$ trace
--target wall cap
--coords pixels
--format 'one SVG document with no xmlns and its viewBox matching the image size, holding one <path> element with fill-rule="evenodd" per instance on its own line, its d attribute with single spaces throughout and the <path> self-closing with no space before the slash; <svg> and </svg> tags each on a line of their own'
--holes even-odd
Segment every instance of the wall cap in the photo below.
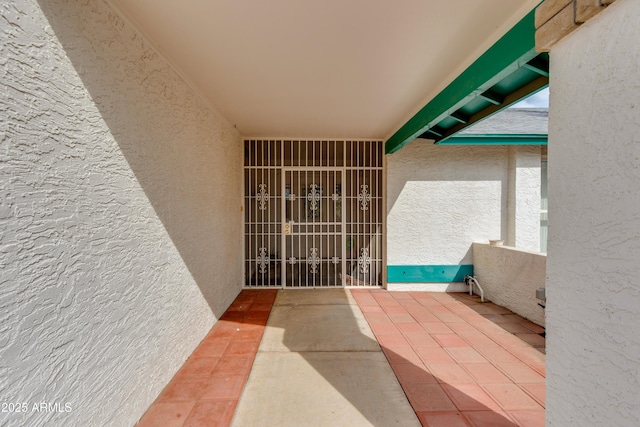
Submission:
<svg viewBox="0 0 640 427">
<path fill-rule="evenodd" d="M 505 250 L 524 253 L 534 255 L 538 255 L 546 258 L 548 254 L 540 252 L 531 250 L 523 249 L 511 246 L 503 245 L 492 245 L 487 242 L 473 242 L 472 245 L 474 246 L 478 246 L 490 248 L 493 250 Z"/>
</svg>

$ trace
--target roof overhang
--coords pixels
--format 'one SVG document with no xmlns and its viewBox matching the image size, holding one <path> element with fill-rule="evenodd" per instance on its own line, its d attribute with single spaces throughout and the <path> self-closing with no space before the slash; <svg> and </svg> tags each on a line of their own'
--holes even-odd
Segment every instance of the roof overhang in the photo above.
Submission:
<svg viewBox="0 0 640 427">
<path fill-rule="evenodd" d="M 482 120 L 548 86 L 549 78 L 549 54 L 535 52 L 535 34 L 534 19 L 535 9 L 528 14 L 419 111 L 386 141 L 385 150 L 387 154 L 394 153 L 409 142 L 417 138 L 429 139 L 437 143 L 441 143 L 469 126 Z M 479 144 L 482 139 L 476 139 L 474 144 Z M 473 141 L 465 138 L 459 142 L 466 141 Z"/>
</svg>

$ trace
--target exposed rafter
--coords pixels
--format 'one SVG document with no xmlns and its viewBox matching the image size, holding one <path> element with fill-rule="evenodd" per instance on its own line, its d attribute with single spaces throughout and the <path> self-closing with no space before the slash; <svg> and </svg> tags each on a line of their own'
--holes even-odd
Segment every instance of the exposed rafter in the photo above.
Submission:
<svg viewBox="0 0 640 427">
<path fill-rule="evenodd" d="M 451 117 L 455 120 L 463 124 L 465 124 L 469 122 L 469 117 L 468 117 L 464 114 L 460 112 L 453 112 L 455 113 L 451 113 L 450 117 Z"/>
<path fill-rule="evenodd" d="M 489 89 L 479 95 L 480 97 L 484 99 L 490 103 L 495 105 L 499 105 L 503 104 L 504 100 L 504 97 L 498 94 L 490 89 Z"/>
<path fill-rule="evenodd" d="M 523 66 L 530 70 L 535 72 L 540 75 L 547 77 L 549 77 L 549 62 L 541 55 L 534 58 Z"/>
<path fill-rule="evenodd" d="M 441 143 L 446 139 L 456 134 L 466 128 L 502 110 L 508 106 L 516 103 L 522 99 L 548 86 L 548 77 L 540 76 L 539 77 L 507 95 L 504 99 L 503 104 L 499 105 L 490 104 L 480 110 L 471 116 L 469 120 L 465 123 L 458 123 L 451 126 L 446 129 L 439 127 L 440 131 L 440 136 L 436 138 L 431 138 L 437 143 Z M 428 137 L 423 134 L 421 137 Z"/>
</svg>

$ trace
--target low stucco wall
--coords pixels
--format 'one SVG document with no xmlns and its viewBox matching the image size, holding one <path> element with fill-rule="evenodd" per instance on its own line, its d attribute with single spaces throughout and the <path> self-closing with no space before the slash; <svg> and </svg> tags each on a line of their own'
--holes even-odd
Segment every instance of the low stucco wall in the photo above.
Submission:
<svg viewBox="0 0 640 427">
<path fill-rule="evenodd" d="M 27 413 L 0 413 L 0 425 L 130 426 L 135 423 L 240 290 L 242 273 L 241 173 L 242 145 L 239 135 L 229 123 L 203 101 L 131 27 L 115 15 L 102 1 L 20 0 L 0 8 L 0 192 L 0 395 L 4 403 L 28 403 Z M 52 411 L 33 411 L 33 404 L 51 403 Z"/>
<path fill-rule="evenodd" d="M 538 253 L 527 251 L 505 246 L 494 246 L 482 243 L 473 243 L 474 269 L 475 276 L 483 290 L 485 298 L 499 305 L 507 308 L 519 315 L 541 326 L 545 325 L 544 309 L 537 304 L 541 302 L 536 298 L 535 292 L 538 288 L 545 287 L 546 273 L 546 255 Z"/>
</svg>

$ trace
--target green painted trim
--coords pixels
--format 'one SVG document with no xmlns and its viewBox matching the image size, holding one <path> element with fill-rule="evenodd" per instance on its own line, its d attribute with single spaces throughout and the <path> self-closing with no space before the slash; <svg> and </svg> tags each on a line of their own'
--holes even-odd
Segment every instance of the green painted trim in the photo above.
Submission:
<svg viewBox="0 0 640 427">
<path fill-rule="evenodd" d="M 495 134 L 461 135 L 459 134 L 437 143 L 439 145 L 548 145 L 548 135 L 544 134 Z"/>
<path fill-rule="evenodd" d="M 538 55 L 535 49 L 535 29 L 534 22 L 535 10 L 533 10 L 520 21 L 441 92 L 437 95 L 393 135 L 385 144 L 385 151 L 387 155 L 395 152 L 450 114 L 456 111 L 470 100 L 479 95 Z"/>
<path fill-rule="evenodd" d="M 465 275 L 473 275 L 473 265 L 468 264 L 462 265 L 391 265 L 387 267 L 387 282 L 392 283 L 440 283 L 463 282 Z"/>
</svg>

